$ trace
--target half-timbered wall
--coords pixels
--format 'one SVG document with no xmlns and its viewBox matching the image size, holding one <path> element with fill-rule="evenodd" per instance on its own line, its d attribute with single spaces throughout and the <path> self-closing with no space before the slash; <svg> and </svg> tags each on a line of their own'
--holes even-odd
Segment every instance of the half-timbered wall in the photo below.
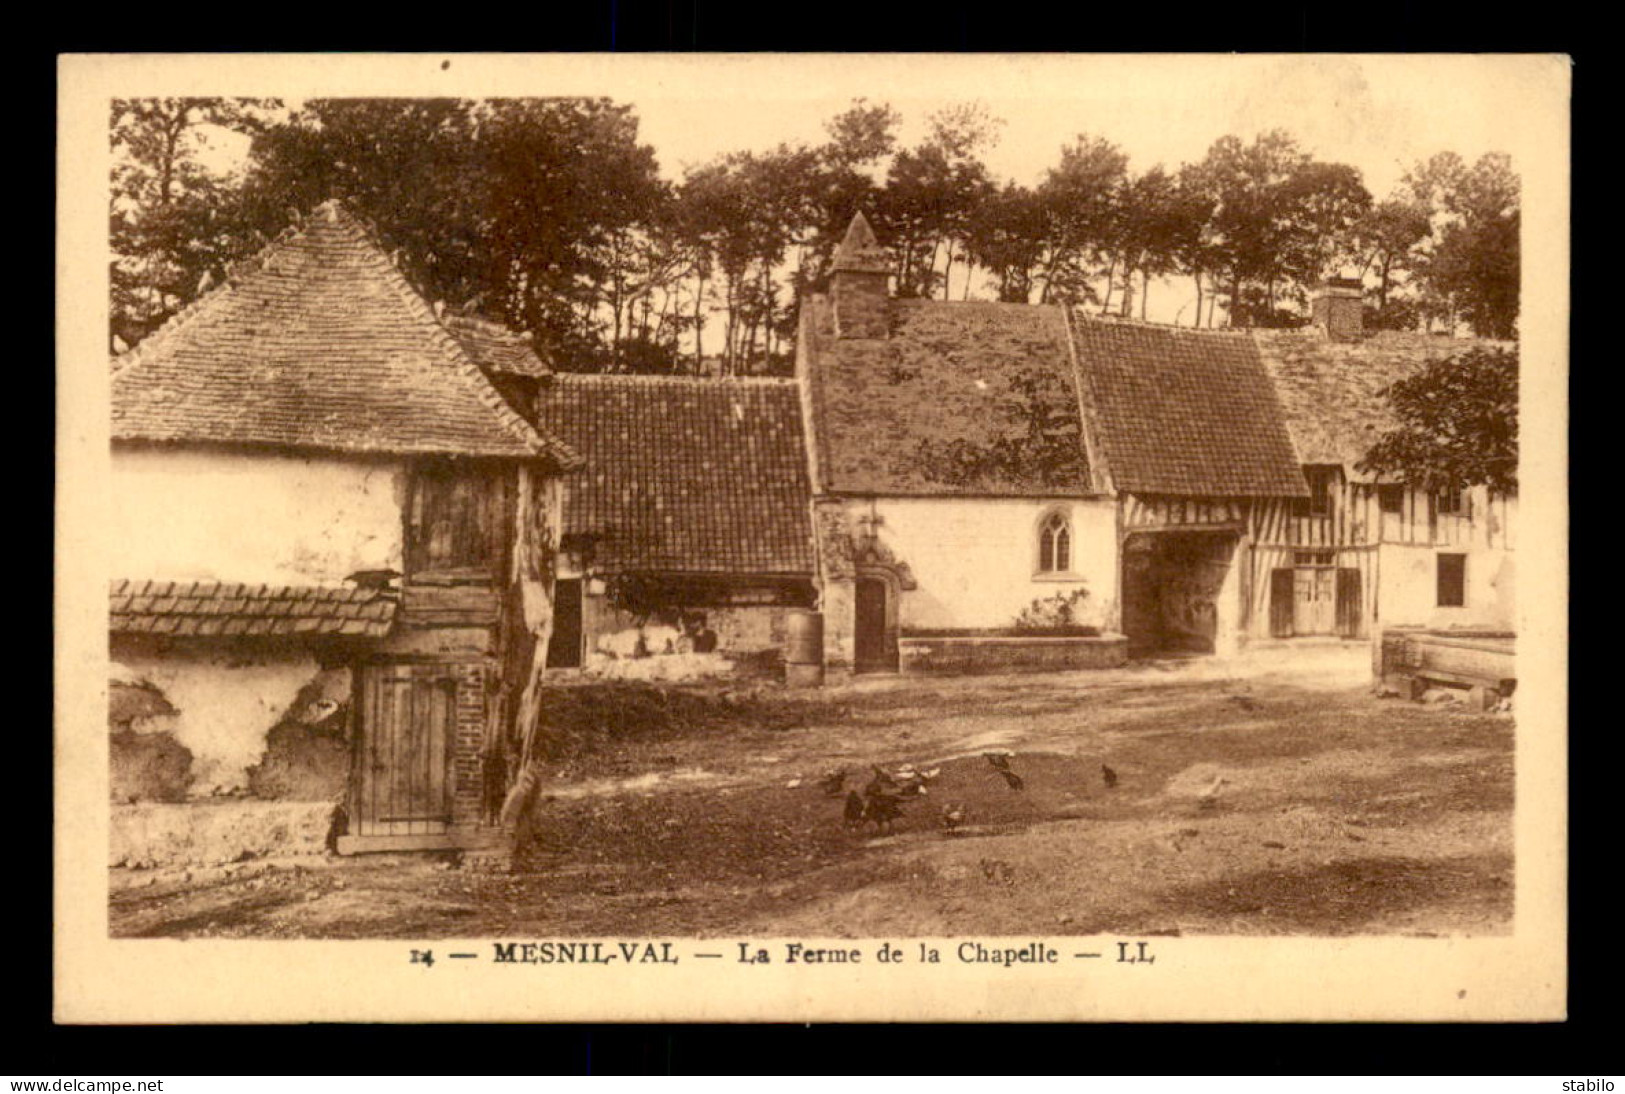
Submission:
<svg viewBox="0 0 1625 1094">
<path fill-rule="evenodd" d="M 1258 500 L 1249 506 L 1243 630 L 1253 637 L 1295 635 L 1288 607 L 1277 602 L 1287 587 L 1280 571 L 1327 566 L 1344 572 L 1328 583 L 1338 600 L 1335 633 L 1344 637 L 1367 637 L 1375 623 L 1429 625 L 1512 626 L 1511 561 L 1516 501 L 1479 486 L 1463 492 L 1454 512 L 1428 491 L 1398 485 L 1348 481 L 1340 476 L 1331 486 L 1328 511 L 1317 516 L 1304 501 Z M 1443 609 L 1437 604 L 1436 555 L 1457 552 L 1468 555 L 1466 605 Z M 1358 620 L 1350 614 L 1358 603 Z"/>
</svg>

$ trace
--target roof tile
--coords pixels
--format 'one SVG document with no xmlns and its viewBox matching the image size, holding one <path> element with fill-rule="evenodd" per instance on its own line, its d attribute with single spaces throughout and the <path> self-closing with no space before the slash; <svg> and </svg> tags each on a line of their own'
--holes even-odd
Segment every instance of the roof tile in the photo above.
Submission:
<svg viewBox="0 0 1625 1094">
<path fill-rule="evenodd" d="M 309 635 L 336 633 L 382 638 L 393 626 L 397 600 L 385 591 L 355 587 L 273 587 L 205 582 L 182 583 L 181 588 L 193 595 L 133 598 L 119 595 L 117 589 L 141 582 L 115 581 L 110 584 L 111 630 L 122 633 L 163 633 L 188 636 L 266 635 L 270 634 Z"/>
<path fill-rule="evenodd" d="M 1305 496 L 1307 489 L 1274 392 L 1252 339 L 1243 332 L 1198 330 L 1075 316 L 1072 326 L 1080 371 L 1090 389 L 1104 461 L 1118 490 L 1149 494 L 1242 497 Z"/>
<path fill-rule="evenodd" d="M 809 575 L 813 568 L 810 489 L 797 386 L 789 380 L 723 380 L 563 374 L 541 384 L 537 411 L 542 424 L 585 457 L 585 467 L 565 479 L 565 535 L 593 537 L 595 564 L 607 570 L 733 574 Z"/>
<path fill-rule="evenodd" d="M 1379 332 L 1354 342 L 1334 341 L 1315 331 L 1253 331 L 1264 367 L 1270 375 L 1294 445 L 1303 464 L 1341 464 L 1348 475 L 1360 477 L 1355 467 L 1379 436 L 1395 422 L 1383 391 L 1391 384 L 1424 368 L 1428 363 L 1474 348 L 1512 348 L 1515 343 L 1451 338 L 1412 332 Z"/>
<path fill-rule="evenodd" d="M 252 262 L 114 363 L 112 410 L 114 440 L 264 444 L 333 451 L 547 458 L 562 466 L 573 466 L 575 455 L 554 439 L 542 435 L 503 401 L 458 339 L 449 333 L 360 222 L 333 201 L 275 240 Z"/>
<path fill-rule="evenodd" d="M 1062 308 L 973 301 L 891 300 L 891 335 L 884 339 L 836 339 L 830 298 L 815 295 L 806 299 L 800 337 L 804 340 L 823 488 L 847 493 L 1054 495 L 1092 492 L 1081 436 L 1077 395 Z"/>
</svg>

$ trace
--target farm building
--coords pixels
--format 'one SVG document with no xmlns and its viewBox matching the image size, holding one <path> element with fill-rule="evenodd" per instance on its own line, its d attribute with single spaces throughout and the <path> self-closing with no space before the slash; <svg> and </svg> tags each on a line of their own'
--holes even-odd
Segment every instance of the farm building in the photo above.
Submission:
<svg viewBox="0 0 1625 1094">
<path fill-rule="evenodd" d="M 729 670 L 777 673 L 783 661 L 787 612 L 814 604 L 814 561 L 804 439 L 796 388 L 791 380 L 662 378 L 647 376 L 557 374 L 541 381 L 534 398 L 538 424 L 582 454 L 586 466 L 563 479 L 563 529 L 549 667 L 612 674 L 690 675 Z"/>
<path fill-rule="evenodd" d="M 1111 662 L 1126 654 L 1230 651 L 1253 639 L 1322 636 L 1366 638 L 1377 623 L 1508 628 L 1512 609 L 1511 525 L 1515 502 L 1478 488 L 1444 496 L 1368 480 L 1354 466 L 1390 420 L 1382 390 L 1395 380 L 1468 344 L 1432 336 L 1362 332 L 1358 285 L 1333 279 L 1317 291 L 1313 327 L 1300 331 L 1196 330 L 1099 317 L 1059 306 L 896 299 L 888 292 L 890 261 L 859 214 L 834 258 L 828 291 L 803 299 L 797 365 L 807 425 L 827 663 L 838 670 L 1079 666 Z"/>
<path fill-rule="evenodd" d="M 1513 540 L 1517 499 L 1484 488 L 1432 492 L 1393 482 L 1378 482 L 1355 466 L 1392 420 L 1383 389 L 1433 362 L 1476 347 L 1512 348 L 1510 344 L 1405 332 L 1362 332 L 1357 298 L 1338 312 L 1340 285 L 1330 284 L 1319 298 L 1320 314 L 1333 316 L 1333 323 L 1298 331 L 1254 331 L 1252 335 L 1273 383 L 1311 494 L 1291 506 L 1260 507 L 1252 516 L 1251 614 L 1254 635 L 1280 637 L 1327 635 L 1367 638 L 1378 625 L 1507 631 L 1515 629 Z"/>
<path fill-rule="evenodd" d="M 1238 548 L 1256 498 L 1291 499 L 1308 493 L 1256 351 L 1244 334 L 1187 331 L 1089 318 L 1059 306 L 893 299 L 888 294 L 886 257 L 860 215 L 835 258 L 829 292 L 804 301 L 797 362 L 809 419 L 828 661 L 863 672 L 944 663 L 965 667 L 1086 666 L 1162 649 L 1213 650 L 1234 642 L 1241 631 Z"/>
<path fill-rule="evenodd" d="M 530 541 L 556 503 L 557 476 L 578 463 L 575 453 L 513 412 L 476 365 L 489 348 L 457 339 L 396 269 L 362 222 L 328 202 L 131 352 L 115 360 L 112 381 L 112 541 L 117 545 L 111 594 L 113 790 L 130 841 L 165 821 L 150 803 L 236 803 L 234 829 L 252 828 L 257 804 L 276 825 L 317 826 L 343 850 L 445 847 L 476 842 L 503 787 L 500 758 L 533 619 L 526 591 L 545 587 Z"/>
</svg>

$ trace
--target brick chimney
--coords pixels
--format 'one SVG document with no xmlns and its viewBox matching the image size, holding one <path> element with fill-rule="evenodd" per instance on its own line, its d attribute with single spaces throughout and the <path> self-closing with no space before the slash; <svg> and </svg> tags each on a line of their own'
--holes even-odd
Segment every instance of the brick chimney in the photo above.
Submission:
<svg viewBox="0 0 1625 1094">
<path fill-rule="evenodd" d="M 833 260 L 831 283 L 836 338 L 844 339 L 883 339 L 889 336 L 889 261 L 863 214 L 859 212 L 855 215 Z"/>
<path fill-rule="evenodd" d="M 1329 339 L 1339 341 L 1357 341 L 1363 336 L 1363 287 L 1360 278 L 1331 277 L 1315 287 L 1312 299 L 1312 324 L 1324 331 Z"/>
</svg>

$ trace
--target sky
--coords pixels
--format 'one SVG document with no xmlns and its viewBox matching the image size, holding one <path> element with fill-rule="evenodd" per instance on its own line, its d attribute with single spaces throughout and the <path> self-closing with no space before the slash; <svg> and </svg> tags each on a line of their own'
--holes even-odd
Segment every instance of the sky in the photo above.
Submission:
<svg viewBox="0 0 1625 1094">
<path fill-rule="evenodd" d="M 1217 137 L 1285 129 L 1318 159 L 1355 165 L 1375 198 L 1387 197 L 1410 166 L 1439 151 L 1455 151 L 1470 163 L 1491 150 L 1511 153 L 1520 172 L 1519 151 L 1535 135 L 1524 131 L 1539 119 L 1524 107 L 1550 59 L 1469 56 L 1203 55 L 586 55 L 361 56 L 336 67 L 331 59 L 307 57 L 257 75 L 248 63 L 243 94 L 277 94 L 291 101 L 318 95 L 604 95 L 636 106 L 642 139 L 654 147 L 668 178 L 726 152 L 822 141 L 824 123 L 860 97 L 893 105 L 902 115 L 901 144 L 916 142 L 930 113 L 948 105 L 977 100 L 1003 121 L 997 145 L 984 156 L 995 177 L 1033 185 L 1079 133 L 1102 136 L 1124 149 L 1135 171 L 1199 160 Z M 1171 321 L 1190 303 L 1191 287 L 1176 282 L 1152 287 L 1150 318 Z M 244 143 L 220 138 L 214 162 L 226 168 L 242 160 Z"/>
</svg>

